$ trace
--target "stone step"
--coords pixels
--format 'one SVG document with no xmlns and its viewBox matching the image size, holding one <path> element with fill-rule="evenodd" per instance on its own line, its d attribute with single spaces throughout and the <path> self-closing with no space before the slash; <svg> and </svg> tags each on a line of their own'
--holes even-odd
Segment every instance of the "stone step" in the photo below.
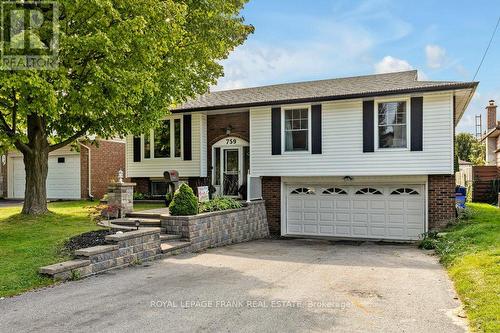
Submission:
<svg viewBox="0 0 500 333">
<path fill-rule="evenodd" d="M 162 242 L 171 240 L 180 239 L 181 239 L 182 236 L 181 235 L 171 234 L 167 234 L 163 233 L 161 234 L 160 235 L 160 239 Z"/>
<path fill-rule="evenodd" d="M 59 273 L 67 272 L 72 270 L 90 265 L 90 260 L 82 259 L 74 259 L 76 260 L 72 260 L 54 264 L 52 265 L 46 266 L 39 268 L 39 273 L 48 275 L 53 276 Z"/>
<path fill-rule="evenodd" d="M 121 218 L 113 220 L 112 221 L 113 224 L 131 227 L 135 227 L 135 224 L 138 219 L 140 222 L 140 227 L 160 227 L 161 225 L 161 220 L 159 219 L 147 218 L 135 218 L 128 217 L 124 218 Z"/>
<path fill-rule="evenodd" d="M 191 245 L 191 242 L 189 242 L 178 240 L 171 240 L 163 242 L 162 242 L 161 246 L 161 250 L 163 254 L 170 253 L 175 254 L 180 253 L 179 250 L 185 249 Z"/>
<path fill-rule="evenodd" d="M 130 212 L 126 214 L 126 217 L 131 218 L 138 218 L 155 219 L 159 219 L 161 218 L 161 214 L 159 213 L 150 213 L 146 211 L 144 212 Z"/>
</svg>

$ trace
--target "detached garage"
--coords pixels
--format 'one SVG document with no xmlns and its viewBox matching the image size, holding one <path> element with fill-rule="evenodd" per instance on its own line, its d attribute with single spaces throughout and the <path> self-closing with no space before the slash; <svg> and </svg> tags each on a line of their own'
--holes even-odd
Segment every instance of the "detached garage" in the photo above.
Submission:
<svg viewBox="0 0 500 333">
<path fill-rule="evenodd" d="M 125 144 L 123 140 L 113 139 L 108 140 L 100 139 L 98 145 L 92 145 L 88 142 L 80 142 L 80 151 L 73 150 L 68 146 L 54 151 L 49 154 L 47 179 L 46 183 L 48 199 L 81 199 L 94 198 L 101 199 L 106 192 L 110 181 L 116 179 L 119 169 L 125 171 Z M 7 167 L 1 169 L 6 171 L 2 178 L 6 180 L 7 186 L 3 186 L 1 195 L 11 199 L 23 199 L 25 192 L 25 171 L 23 157 L 19 152 L 10 152 L 5 160 Z"/>
<path fill-rule="evenodd" d="M 52 199 L 77 199 L 81 198 L 80 159 L 80 153 L 66 153 L 49 156 L 48 164 L 47 189 L 47 198 Z M 19 199 L 24 198 L 25 188 L 25 171 L 22 157 L 11 157 L 11 163 L 12 167 L 11 178 L 9 189 L 9 197 Z"/>
<path fill-rule="evenodd" d="M 356 185 L 332 182 L 316 183 L 302 183 L 283 183 L 283 206 L 285 235 L 294 236 L 318 236 L 348 238 L 377 239 L 404 240 L 417 240 L 426 229 L 426 187 L 425 183 L 396 183 L 392 184 L 374 183 L 367 183 Z"/>
</svg>

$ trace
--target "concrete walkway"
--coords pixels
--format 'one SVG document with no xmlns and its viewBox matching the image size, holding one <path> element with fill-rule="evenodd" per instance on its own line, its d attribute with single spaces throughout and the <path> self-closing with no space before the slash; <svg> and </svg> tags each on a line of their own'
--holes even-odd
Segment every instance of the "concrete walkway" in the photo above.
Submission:
<svg viewBox="0 0 500 333">
<path fill-rule="evenodd" d="M 324 241 L 288 240 L 262 240 L 210 250 L 202 254 L 176 256 L 147 265 L 128 268 L 79 281 L 64 284 L 0 301 L 0 332 L 279 332 L 465 332 L 464 323 L 453 313 L 459 304 L 446 273 L 434 257 L 411 246 L 364 244 L 360 245 L 334 244 Z"/>
</svg>

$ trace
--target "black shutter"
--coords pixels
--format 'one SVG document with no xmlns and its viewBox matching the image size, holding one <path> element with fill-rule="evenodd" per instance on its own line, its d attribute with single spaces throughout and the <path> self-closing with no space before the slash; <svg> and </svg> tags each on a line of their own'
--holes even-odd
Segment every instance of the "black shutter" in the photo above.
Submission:
<svg viewBox="0 0 500 333">
<path fill-rule="evenodd" d="M 137 136 L 133 138 L 133 161 L 136 162 L 140 162 L 141 160 L 141 137 L 137 137 Z"/>
<path fill-rule="evenodd" d="M 311 110 L 311 128 L 312 132 L 311 134 L 312 142 L 312 154 L 322 154 L 322 107 L 321 103 L 316 105 L 312 105 Z"/>
<path fill-rule="evenodd" d="M 272 131 L 272 155 L 280 155 L 281 153 L 281 108 L 279 107 L 273 107 L 272 110 L 272 125 L 271 123 Z"/>
<path fill-rule="evenodd" d="M 372 100 L 370 101 L 363 101 L 363 152 L 374 152 L 374 101 Z"/>
<path fill-rule="evenodd" d="M 411 119 L 411 151 L 423 151 L 423 97 L 412 97 L 411 100 L 411 113 L 410 111 Z"/>
<path fill-rule="evenodd" d="M 190 115 L 183 115 L 183 159 L 186 160 L 192 160 L 192 116 Z"/>
</svg>

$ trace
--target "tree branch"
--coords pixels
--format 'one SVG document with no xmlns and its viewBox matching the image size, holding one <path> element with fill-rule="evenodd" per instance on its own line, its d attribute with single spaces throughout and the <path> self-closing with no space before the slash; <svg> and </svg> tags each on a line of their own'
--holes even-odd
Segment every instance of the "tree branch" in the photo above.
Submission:
<svg viewBox="0 0 500 333">
<path fill-rule="evenodd" d="M 31 153 L 31 149 L 27 144 L 23 143 L 20 139 L 16 137 L 16 133 L 15 132 L 8 124 L 2 112 L 0 112 L 0 122 L 1 126 L 8 137 L 12 139 L 15 146 L 15 147 L 23 153 Z"/>
<path fill-rule="evenodd" d="M 90 125 L 87 125 L 73 135 L 64 140 L 60 142 L 49 146 L 49 152 L 51 152 L 55 150 L 63 147 L 71 143 L 87 132 L 90 127 Z"/>
</svg>

